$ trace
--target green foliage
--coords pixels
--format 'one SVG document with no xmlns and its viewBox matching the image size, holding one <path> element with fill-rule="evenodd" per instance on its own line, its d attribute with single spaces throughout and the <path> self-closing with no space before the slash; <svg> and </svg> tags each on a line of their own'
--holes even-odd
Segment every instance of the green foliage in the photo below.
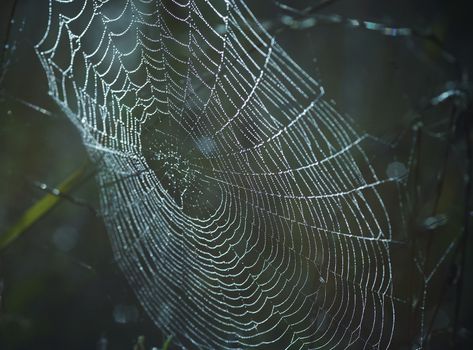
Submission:
<svg viewBox="0 0 473 350">
<path fill-rule="evenodd" d="M 136 343 L 133 348 L 133 350 L 144 350 L 146 349 L 145 344 L 145 337 L 143 336 L 139 336 Z M 172 336 L 169 336 L 164 343 L 161 349 L 162 350 L 169 350 L 172 340 Z"/>
<path fill-rule="evenodd" d="M 162 349 L 160 350 L 168 350 L 171 344 L 172 340 L 173 337 L 171 336 L 169 336 L 163 345 Z"/>
</svg>

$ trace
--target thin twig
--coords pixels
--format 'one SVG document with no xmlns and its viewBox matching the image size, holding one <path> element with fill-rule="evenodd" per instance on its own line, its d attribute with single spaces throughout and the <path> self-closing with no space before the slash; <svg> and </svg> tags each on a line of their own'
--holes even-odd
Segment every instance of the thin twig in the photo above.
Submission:
<svg viewBox="0 0 473 350">
<path fill-rule="evenodd" d="M 465 112 L 464 119 L 464 139 L 466 147 L 466 164 L 467 174 L 465 182 L 464 222 L 464 229 L 459 244 L 460 250 L 460 272 L 457 285 L 457 290 L 455 310 L 453 331 L 452 336 L 452 348 L 456 348 L 457 342 L 458 329 L 460 322 L 460 311 L 463 294 L 464 273 L 466 265 L 466 249 L 468 242 L 470 226 L 470 207 L 472 195 L 473 160 L 473 149 L 472 151 L 473 139 L 470 127 L 470 119 Z M 473 107 L 470 105 L 470 118 L 472 115 Z"/>
<path fill-rule="evenodd" d="M 6 72 L 6 65 L 7 57 L 9 50 L 9 45 L 12 28 L 13 22 L 17 8 L 18 0 L 14 0 L 13 4 L 11 8 L 8 22 L 5 37 L 2 48 L 2 54 L 0 57 L 0 85 L 1 85 L 4 79 Z"/>
</svg>

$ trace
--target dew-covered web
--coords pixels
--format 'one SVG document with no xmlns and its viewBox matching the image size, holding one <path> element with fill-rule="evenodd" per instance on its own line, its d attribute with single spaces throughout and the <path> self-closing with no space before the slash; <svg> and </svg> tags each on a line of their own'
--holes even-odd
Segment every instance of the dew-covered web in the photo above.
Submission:
<svg viewBox="0 0 473 350">
<path fill-rule="evenodd" d="M 101 164 L 98 180 L 101 191 L 102 212 L 110 234 L 115 257 L 149 315 L 165 333 L 173 334 L 177 343 L 186 348 L 213 349 L 248 348 L 388 348 L 395 324 L 390 248 L 392 241 L 391 223 L 379 189 L 396 179 L 377 176 L 362 148 L 367 136 L 358 132 L 324 95 L 323 87 L 296 64 L 240 0 L 130 0 L 50 1 L 49 24 L 44 37 L 36 49 L 49 81 L 50 94 L 80 131 L 92 159 Z"/>
</svg>

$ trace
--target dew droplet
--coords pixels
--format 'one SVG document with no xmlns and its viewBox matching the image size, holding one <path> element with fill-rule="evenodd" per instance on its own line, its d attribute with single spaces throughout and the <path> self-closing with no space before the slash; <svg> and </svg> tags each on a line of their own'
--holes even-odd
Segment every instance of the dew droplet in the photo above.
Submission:
<svg viewBox="0 0 473 350">
<path fill-rule="evenodd" d="M 113 313 L 113 317 L 115 322 L 121 324 L 132 323 L 137 321 L 139 317 L 139 313 L 137 308 L 133 305 L 129 305 L 119 304 L 114 306 Z"/>
<path fill-rule="evenodd" d="M 58 249 L 63 252 L 68 252 L 72 250 L 77 244 L 79 237 L 79 232 L 75 228 L 68 226 L 63 226 L 56 230 L 53 234 L 52 238 L 52 242 L 56 247 Z"/>
<path fill-rule="evenodd" d="M 431 216 L 425 219 L 423 225 L 425 229 L 429 230 L 433 230 L 437 228 L 446 224 L 448 220 L 448 216 L 444 214 L 440 214 L 435 216 Z"/>
<path fill-rule="evenodd" d="M 393 161 L 395 162 L 391 162 L 387 167 L 386 172 L 388 178 L 393 179 L 401 180 L 403 178 L 407 175 L 408 171 L 404 163 L 397 161 Z"/>
</svg>

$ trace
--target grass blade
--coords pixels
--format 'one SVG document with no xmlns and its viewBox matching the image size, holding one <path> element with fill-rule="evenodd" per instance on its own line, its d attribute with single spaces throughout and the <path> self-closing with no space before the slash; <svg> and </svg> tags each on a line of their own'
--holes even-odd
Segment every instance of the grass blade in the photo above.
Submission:
<svg viewBox="0 0 473 350">
<path fill-rule="evenodd" d="M 19 220 L 4 233 L 0 237 L 0 250 L 2 250 L 9 246 L 12 242 L 22 235 L 26 231 L 37 221 L 45 215 L 64 198 L 59 195 L 48 193 L 41 198 L 26 211 Z M 56 188 L 59 190 L 59 194 L 64 194 L 69 192 L 78 182 L 78 181 L 82 176 L 85 170 L 85 166 L 82 166 L 77 169 L 58 186 Z"/>
</svg>

